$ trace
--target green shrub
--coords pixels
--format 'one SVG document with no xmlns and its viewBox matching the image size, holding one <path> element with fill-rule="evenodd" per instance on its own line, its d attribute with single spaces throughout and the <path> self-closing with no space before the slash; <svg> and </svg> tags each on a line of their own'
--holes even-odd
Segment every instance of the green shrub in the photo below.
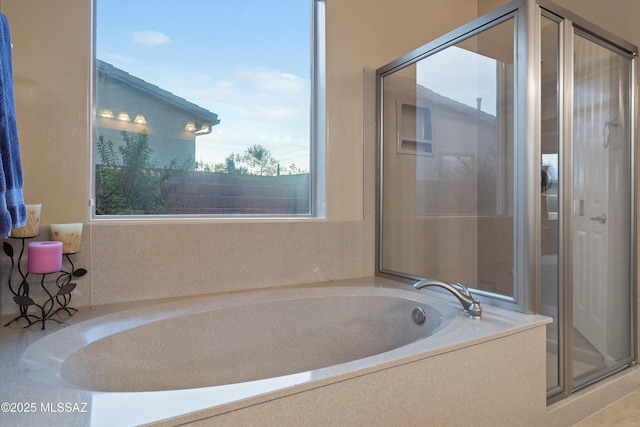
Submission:
<svg viewBox="0 0 640 427">
<path fill-rule="evenodd" d="M 163 214 L 167 211 L 169 204 L 166 189 L 162 186 L 169 178 L 187 170 L 188 160 L 181 164 L 176 160 L 172 160 L 169 165 L 161 169 L 151 157 L 152 150 L 149 146 L 149 138 L 146 132 L 130 134 L 125 131 L 121 131 L 122 139 L 124 144 L 117 147 L 118 155 L 112 141 L 104 139 L 103 135 L 97 136 L 96 149 L 100 164 L 96 166 L 96 214 L 105 215 Z"/>
</svg>

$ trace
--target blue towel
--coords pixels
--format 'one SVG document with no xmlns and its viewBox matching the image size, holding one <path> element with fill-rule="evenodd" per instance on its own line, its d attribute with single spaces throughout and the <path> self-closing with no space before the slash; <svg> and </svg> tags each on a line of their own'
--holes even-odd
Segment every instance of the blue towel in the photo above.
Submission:
<svg viewBox="0 0 640 427">
<path fill-rule="evenodd" d="M 21 161 L 17 130 L 14 97 L 14 88 L 11 49 L 10 29 L 6 16 L 0 11 L 0 155 L 2 162 L 2 167 L 0 171 L 0 238 L 5 238 L 9 236 L 12 229 L 26 225 L 27 215 L 22 192 L 23 180 Z"/>
</svg>

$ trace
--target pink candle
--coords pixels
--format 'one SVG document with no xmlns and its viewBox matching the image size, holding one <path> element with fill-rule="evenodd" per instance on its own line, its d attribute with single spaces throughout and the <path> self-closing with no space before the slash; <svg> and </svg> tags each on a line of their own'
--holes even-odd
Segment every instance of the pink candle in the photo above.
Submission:
<svg viewBox="0 0 640 427">
<path fill-rule="evenodd" d="M 41 241 L 37 242 L 30 242 L 28 245 L 28 273 L 43 274 L 57 272 L 61 270 L 62 262 L 62 242 L 52 241 Z"/>
</svg>

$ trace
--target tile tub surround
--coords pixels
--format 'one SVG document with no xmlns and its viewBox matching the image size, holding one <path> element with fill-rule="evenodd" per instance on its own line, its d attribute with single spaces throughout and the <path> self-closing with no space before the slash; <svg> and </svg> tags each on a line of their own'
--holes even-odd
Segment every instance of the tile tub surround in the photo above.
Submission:
<svg viewBox="0 0 640 427">
<path fill-rule="evenodd" d="M 76 307 L 99 305 L 243 290 L 362 277 L 374 274 L 375 253 L 373 235 L 373 220 L 336 222 L 313 219 L 303 220 L 258 221 L 252 222 L 230 221 L 207 222 L 185 221 L 172 223 L 166 221 L 94 223 L 84 225 L 80 252 L 73 256 L 74 264 L 90 271 L 87 275 L 73 281 L 78 283 L 72 295 L 72 305 Z M 10 261 L 4 253 L 0 255 L 0 315 L 17 313 L 18 309 L 6 284 Z M 8 239 L 16 251 L 20 242 L 14 239 Z M 40 286 L 34 286 L 32 290 L 37 299 Z"/>
<path fill-rule="evenodd" d="M 21 355 L 30 344 L 55 331 L 53 327 L 44 331 L 25 330 L 16 325 L 0 330 L 1 375 L 0 394 L 6 401 L 35 403 L 38 411 L 34 413 L 0 413 L 0 425 L 113 425 L 114 417 L 123 417 L 119 425 L 135 424 L 160 418 L 180 416 L 160 423 L 165 425 L 202 420 L 204 426 L 256 420 L 268 425 L 311 425 L 372 423 L 376 425 L 393 423 L 407 425 L 429 419 L 436 423 L 463 423 L 470 413 L 515 425 L 522 425 L 527 420 L 545 418 L 545 388 L 544 369 L 545 317 L 524 315 L 490 306 L 485 307 L 485 319 L 477 321 L 466 318 L 459 309 L 459 304 L 452 296 L 432 291 L 421 291 L 435 307 L 453 309 L 459 317 L 444 332 L 401 348 L 391 360 L 376 356 L 291 377 L 295 387 L 282 389 L 269 383 L 254 384 L 248 392 L 239 384 L 223 390 L 219 387 L 155 393 L 102 393 L 45 385 L 30 379 L 20 362 Z M 159 301 L 101 306 L 93 310 L 84 308 L 67 323 L 71 324 L 128 309 L 145 310 L 151 305 L 164 303 Z M 49 402 L 87 403 L 88 413 L 43 412 Z M 363 286 L 408 287 L 382 279 L 368 278 L 327 284 Z M 215 398 L 229 398 L 231 392 L 245 397 L 215 406 Z M 170 303 L 191 305 L 190 298 L 183 298 Z M 466 410 L 460 411 L 461 398 Z M 135 414 L 144 418 L 133 421 Z M 126 357 L 126 353 L 109 356 Z"/>
</svg>

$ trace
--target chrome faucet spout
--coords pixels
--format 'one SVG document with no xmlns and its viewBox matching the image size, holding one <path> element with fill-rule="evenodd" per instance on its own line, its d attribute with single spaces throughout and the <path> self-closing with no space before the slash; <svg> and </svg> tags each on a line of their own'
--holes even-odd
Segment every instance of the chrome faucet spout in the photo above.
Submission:
<svg viewBox="0 0 640 427">
<path fill-rule="evenodd" d="M 482 314 L 482 309 L 480 305 L 480 301 L 472 296 L 467 287 L 459 283 L 452 284 L 438 280 L 432 279 L 424 279 L 412 285 L 419 290 L 426 287 L 439 287 L 447 290 L 455 296 L 463 306 L 464 311 L 468 313 L 471 318 L 480 318 Z"/>
</svg>

